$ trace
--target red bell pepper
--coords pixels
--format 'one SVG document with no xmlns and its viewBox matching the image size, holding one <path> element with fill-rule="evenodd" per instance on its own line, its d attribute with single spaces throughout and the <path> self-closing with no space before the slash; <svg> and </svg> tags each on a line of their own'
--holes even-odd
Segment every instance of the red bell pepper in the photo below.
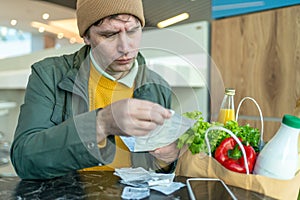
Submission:
<svg viewBox="0 0 300 200">
<path fill-rule="evenodd" d="M 220 163 L 226 168 L 233 171 L 241 173 L 246 173 L 246 170 L 242 153 L 237 143 L 234 139 L 234 138 L 230 137 L 223 140 L 220 144 L 216 149 L 214 156 L 216 160 Z M 249 145 L 243 145 L 244 148 L 246 153 L 246 159 L 248 163 L 249 172 L 251 173 L 253 170 L 255 164 L 256 158 L 256 153 L 253 147 Z"/>
</svg>

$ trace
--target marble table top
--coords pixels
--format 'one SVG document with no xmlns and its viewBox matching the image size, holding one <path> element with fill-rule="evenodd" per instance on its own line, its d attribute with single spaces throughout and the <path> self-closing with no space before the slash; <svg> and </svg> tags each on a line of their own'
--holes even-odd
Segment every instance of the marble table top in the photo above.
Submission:
<svg viewBox="0 0 300 200">
<path fill-rule="evenodd" d="M 28 199 L 47 199 L 51 200 L 76 199 L 80 200 L 83 199 L 93 199 L 110 200 L 121 199 L 122 190 L 126 186 L 119 182 L 120 179 L 111 172 L 106 172 L 102 171 L 92 172 L 84 171 L 86 172 L 78 172 L 69 174 L 65 176 L 47 180 L 22 180 L 18 177 L 4 177 L 0 178 L 0 199 L 8 200 L 13 199 L 27 200 Z M 184 187 L 169 195 L 165 195 L 157 191 L 151 190 L 151 195 L 146 199 L 153 200 L 188 200 L 189 198 L 187 187 Z M 234 187 L 229 186 L 229 187 L 238 199 L 271 199 L 260 194 Z M 174 181 L 186 183 L 187 177 L 176 177 Z"/>
<path fill-rule="evenodd" d="M 100 199 L 107 200 L 121 199 L 122 190 L 126 186 L 118 182 L 121 179 L 110 172 L 82 172 L 78 173 L 74 173 L 61 177 L 48 180 L 22 180 L 17 177 L 12 177 L 0 178 L 0 199 L 10 200 L 11 199 L 56 199 Z M 151 196 L 147 199 L 157 199 L 161 200 L 166 199 L 189 199 L 187 191 L 185 187 L 169 195 L 165 195 L 156 191 L 151 191 Z M 184 179 L 182 179 L 183 183 Z"/>
</svg>

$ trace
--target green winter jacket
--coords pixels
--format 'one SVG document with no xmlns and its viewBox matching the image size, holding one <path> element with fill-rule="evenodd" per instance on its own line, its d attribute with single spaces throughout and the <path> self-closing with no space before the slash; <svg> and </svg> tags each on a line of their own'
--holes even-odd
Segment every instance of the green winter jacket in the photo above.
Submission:
<svg viewBox="0 0 300 200">
<path fill-rule="evenodd" d="M 32 72 L 30 76 L 26 91 L 24 103 L 21 107 L 17 126 L 11 150 L 11 159 L 14 167 L 18 175 L 24 179 L 47 179 L 64 175 L 70 172 L 89 167 L 108 164 L 113 160 L 115 152 L 114 137 L 109 135 L 106 147 L 99 149 L 96 140 L 96 111 L 89 111 L 88 89 L 89 69 L 89 56 L 90 46 L 85 46 L 73 54 L 48 58 L 36 63 L 32 67 Z M 145 61 L 141 54 L 138 54 L 139 69 L 135 84 L 134 98 L 143 99 L 158 103 L 166 108 L 170 108 L 171 102 L 171 91 L 168 84 L 159 75 L 145 67 Z M 132 153 L 132 167 L 136 167 L 140 166 L 146 169 L 160 170 L 153 156 L 148 153 Z"/>
</svg>

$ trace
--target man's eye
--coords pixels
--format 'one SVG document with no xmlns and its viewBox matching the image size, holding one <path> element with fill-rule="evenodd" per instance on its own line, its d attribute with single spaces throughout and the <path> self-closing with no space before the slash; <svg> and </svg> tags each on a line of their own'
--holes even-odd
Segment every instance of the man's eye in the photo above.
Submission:
<svg viewBox="0 0 300 200">
<path fill-rule="evenodd" d="M 126 32 L 129 34 L 133 34 L 137 32 L 137 30 L 133 30 Z"/>
<path fill-rule="evenodd" d="M 104 34 L 103 36 L 106 38 L 110 38 L 118 34 L 116 33 L 113 33 L 109 34 Z"/>
<path fill-rule="evenodd" d="M 136 28 L 135 28 L 131 30 L 130 30 L 126 33 L 131 34 L 137 33 L 140 29 L 140 27 Z"/>
</svg>

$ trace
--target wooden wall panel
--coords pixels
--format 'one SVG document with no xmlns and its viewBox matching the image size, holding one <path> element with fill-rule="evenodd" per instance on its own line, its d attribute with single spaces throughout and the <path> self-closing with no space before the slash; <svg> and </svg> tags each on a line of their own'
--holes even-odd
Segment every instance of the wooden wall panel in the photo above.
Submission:
<svg viewBox="0 0 300 200">
<path fill-rule="evenodd" d="M 300 6 L 293 6 L 284 8 L 216 20 L 212 22 L 211 39 L 211 53 L 212 59 L 220 73 L 223 79 L 225 87 L 232 87 L 236 88 L 236 94 L 235 98 L 236 106 L 241 99 L 246 96 L 250 96 L 256 99 L 262 110 L 264 117 L 269 120 L 265 124 L 265 133 L 271 135 L 276 131 L 280 124 L 277 120 L 282 118 L 283 114 L 292 113 L 296 103 L 296 100 L 300 98 Z M 245 117 L 251 116 L 258 120 L 258 113 L 251 103 L 246 103 L 241 107 L 240 114 Z M 217 74 L 213 70 L 211 73 L 211 97 L 219 96 L 218 92 L 219 83 L 215 81 Z"/>
</svg>

